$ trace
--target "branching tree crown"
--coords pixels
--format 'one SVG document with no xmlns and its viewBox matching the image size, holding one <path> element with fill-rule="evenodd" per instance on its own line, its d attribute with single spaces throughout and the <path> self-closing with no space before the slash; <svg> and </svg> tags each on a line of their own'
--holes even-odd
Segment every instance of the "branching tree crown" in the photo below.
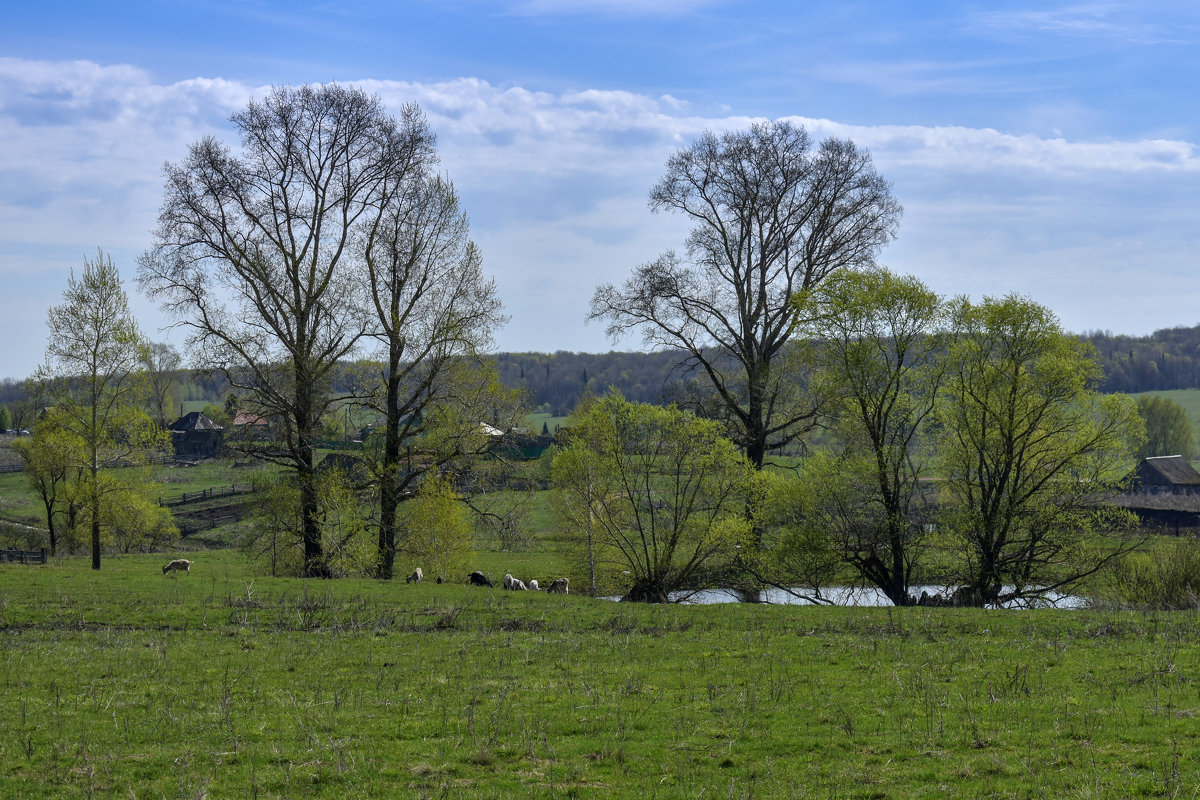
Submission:
<svg viewBox="0 0 1200 800">
<path fill-rule="evenodd" d="M 962 567 L 955 602 L 973 605 L 992 605 L 1041 597 L 1050 591 L 1067 588 L 1133 547 L 1134 542 L 1121 536 L 1098 541 L 1093 533 L 1124 522 L 1120 510 L 1097 505 L 1097 500 L 1115 489 L 1145 431 L 1133 400 L 1123 395 L 1100 395 L 1095 389 L 1101 373 L 1092 346 L 1064 332 L 1053 312 L 1023 297 L 1011 295 L 975 303 L 961 297 L 953 302 L 950 316 L 953 344 L 938 413 L 947 534 L 960 545 Z"/>
<path fill-rule="evenodd" d="M 815 146 L 804 129 L 781 120 L 719 135 L 709 132 L 668 159 L 666 176 L 650 191 L 650 208 L 684 214 L 693 224 L 683 257 L 671 251 L 640 267 L 620 289 L 606 284 L 595 291 L 589 319 L 605 319 L 613 339 L 639 328 L 647 346 L 680 349 L 712 385 L 735 440 L 759 468 L 767 450 L 788 443 L 813 424 L 813 401 L 797 396 L 796 371 L 775 369 L 794 335 L 791 296 L 810 290 L 836 270 L 870 267 L 879 249 L 892 239 L 901 211 L 886 181 L 876 173 L 869 154 L 848 140 L 828 139 Z"/>
<path fill-rule="evenodd" d="M 115 464 L 135 460 L 163 444 L 163 436 L 144 411 L 148 395 L 141 368 L 147 345 L 128 308 L 128 300 L 115 265 L 101 250 L 94 261 L 85 259 L 82 275 L 71 274 L 62 304 L 52 307 L 48 315 L 49 336 L 43 365 L 34 379 L 45 404 L 53 408 L 56 432 L 76 439 L 80 447 L 64 451 L 80 453 L 85 461 L 77 466 L 86 471 L 86 504 L 91 531 L 93 569 L 100 569 L 102 530 L 106 525 L 105 494 L 122 489 L 119 481 L 103 479 L 102 473 Z"/>
<path fill-rule="evenodd" d="M 231 386 L 248 398 L 250 411 L 273 420 L 280 432 L 275 448 L 260 453 L 292 468 L 299 486 L 306 575 L 329 574 L 323 559 L 314 474 L 313 437 L 320 418 L 334 398 L 327 388 L 332 367 L 354 350 L 365 327 L 361 252 L 353 245 L 360 231 L 384 220 L 391 199 L 432 156 L 433 136 L 417 106 L 404 106 L 398 120 L 385 113 L 378 99 L 353 88 L 330 86 L 278 87 L 231 118 L 242 139 L 237 154 L 210 136 L 193 145 L 183 163 L 169 165 L 155 244 L 141 260 L 140 283 L 190 332 L 189 343 L 199 366 L 223 371 Z"/>
</svg>

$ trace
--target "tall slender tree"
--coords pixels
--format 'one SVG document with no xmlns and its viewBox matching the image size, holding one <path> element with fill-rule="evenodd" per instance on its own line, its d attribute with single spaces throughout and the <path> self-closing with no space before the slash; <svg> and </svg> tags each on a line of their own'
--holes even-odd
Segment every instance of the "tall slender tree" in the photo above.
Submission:
<svg viewBox="0 0 1200 800">
<path fill-rule="evenodd" d="M 429 470 L 486 447 L 490 439 L 479 429 L 488 405 L 503 404 L 507 423 L 517 405 L 500 386 L 492 368 L 483 364 L 479 355 L 490 345 L 493 332 L 504 321 L 494 283 L 483 278 L 480 253 L 469 237 L 469 226 L 452 185 L 419 170 L 389 200 L 386 214 L 362 230 L 361 248 L 373 317 L 366 330 L 381 352 L 378 377 L 367 384 L 378 389 L 362 394 L 362 401 L 382 415 L 385 427 L 382 453 L 376 463 L 380 503 L 378 577 L 392 578 L 396 547 L 396 514 L 400 503 Z"/>
<path fill-rule="evenodd" d="M 135 460 L 161 444 L 161 438 L 145 410 L 147 391 L 140 371 L 147 344 L 131 314 L 119 274 L 110 257 L 99 251 L 95 260 L 85 259 L 81 275 L 70 275 L 62 304 L 52 307 L 48 315 L 49 336 L 43 365 L 36 374 L 36 384 L 47 406 L 53 406 L 55 430 L 76 439 L 84 459 L 86 508 L 90 522 L 93 569 L 100 569 L 105 494 L 124 488 L 105 474 L 111 466 Z"/>
</svg>

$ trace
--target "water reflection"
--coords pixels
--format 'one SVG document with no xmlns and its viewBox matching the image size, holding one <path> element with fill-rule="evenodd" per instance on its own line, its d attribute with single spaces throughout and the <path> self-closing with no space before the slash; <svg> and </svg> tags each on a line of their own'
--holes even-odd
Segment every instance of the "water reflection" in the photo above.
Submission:
<svg viewBox="0 0 1200 800">
<path fill-rule="evenodd" d="M 841 587 L 825 587 L 820 596 L 829 604 L 840 606 L 871 607 L 892 606 L 891 602 L 884 593 L 875 588 Z M 1003 608 L 1049 608 L 1072 609 L 1087 607 L 1087 598 L 1050 591 L 1042 599 L 1017 601 L 1003 604 Z M 672 593 L 671 599 L 686 604 L 703 604 L 736 603 L 745 601 L 743 593 L 732 589 L 711 589 L 692 593 L 684 592 Z M 792 594 L 780 589 L 771 588 L 758 592 L 758 602 L 786 605 L 813 605 L 818 604 L 805 597 Z M 947 597 L 951 592 L 951 587 L 935 585 L 910 586 L 911 593 L 918 598 L 923 591 L 931 595 L 940 594 Z M 797 594 L 809 595 L 814 594 L 798 588 Z M 1013 586 L 1005 586 L 1004 591 L 1011 591 Z M 616 596 L 604 599 L 619 600 Z"/>
</svg>

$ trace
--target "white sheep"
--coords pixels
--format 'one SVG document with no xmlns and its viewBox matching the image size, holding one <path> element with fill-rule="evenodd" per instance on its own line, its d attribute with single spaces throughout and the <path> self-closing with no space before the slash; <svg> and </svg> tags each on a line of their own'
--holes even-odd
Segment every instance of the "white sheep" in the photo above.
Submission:
<svg viewBox="0 0 1200 800">
<path fill-rule="evenodd" d="M 528 585 L 529 590 L 534 591 L 540 591 L 537 579 L 531 579 Z"/>
<path fill-rule="evenodd" d="M 561 577 L 551 582 L 547 590 L 548 593 L 556 593 L 569 594 L 569 580 L 565 577 Z"/>
<path fill-rule="evenodd" d="M 406 579 L 406 583 L 420 583 L 423 578 L 423 570 L 418 566 Z"/>
<path fill-rule="evenodd" d="M 522 591 L 527 590 L 526 584 L 520 580 L 515 578 L 510 574 L 506 573 L 504 577 L 503 588 L 507 590 L 511 590 L 515 591 L 520 590 Z"/>
<path fill-rule="evenodd" d="M 170 572 L 183 571 L 190 574 L 190 570 L 191 562 L 186 559 L 176 559 L 163 566 L 162 571 L 164 575 Z"/>
</svg>

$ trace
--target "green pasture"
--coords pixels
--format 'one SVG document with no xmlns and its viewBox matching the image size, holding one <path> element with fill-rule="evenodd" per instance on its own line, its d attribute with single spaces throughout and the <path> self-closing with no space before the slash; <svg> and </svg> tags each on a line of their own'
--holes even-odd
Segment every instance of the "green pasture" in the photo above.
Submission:
<svg viewBox="0 0 1200 800">
<path fill-rule="evenodd" d="M 0 565 L 0 797 L 246 797 L 663 798 L 1064 798 L 1194 797 L 1200 782 L 1200 619 L 1195 612 L 1170 613 L 811 608 L 750 606 L 627 606 L 577 596 L 365 580 L 309 581 L 254 576 L 234 553 L 197 553 L 192 574 L 166 578 L 159 569 L 168 556 L 110 557 L 98 574 L 81 558 L 42 566 Z"/>
</svg>

